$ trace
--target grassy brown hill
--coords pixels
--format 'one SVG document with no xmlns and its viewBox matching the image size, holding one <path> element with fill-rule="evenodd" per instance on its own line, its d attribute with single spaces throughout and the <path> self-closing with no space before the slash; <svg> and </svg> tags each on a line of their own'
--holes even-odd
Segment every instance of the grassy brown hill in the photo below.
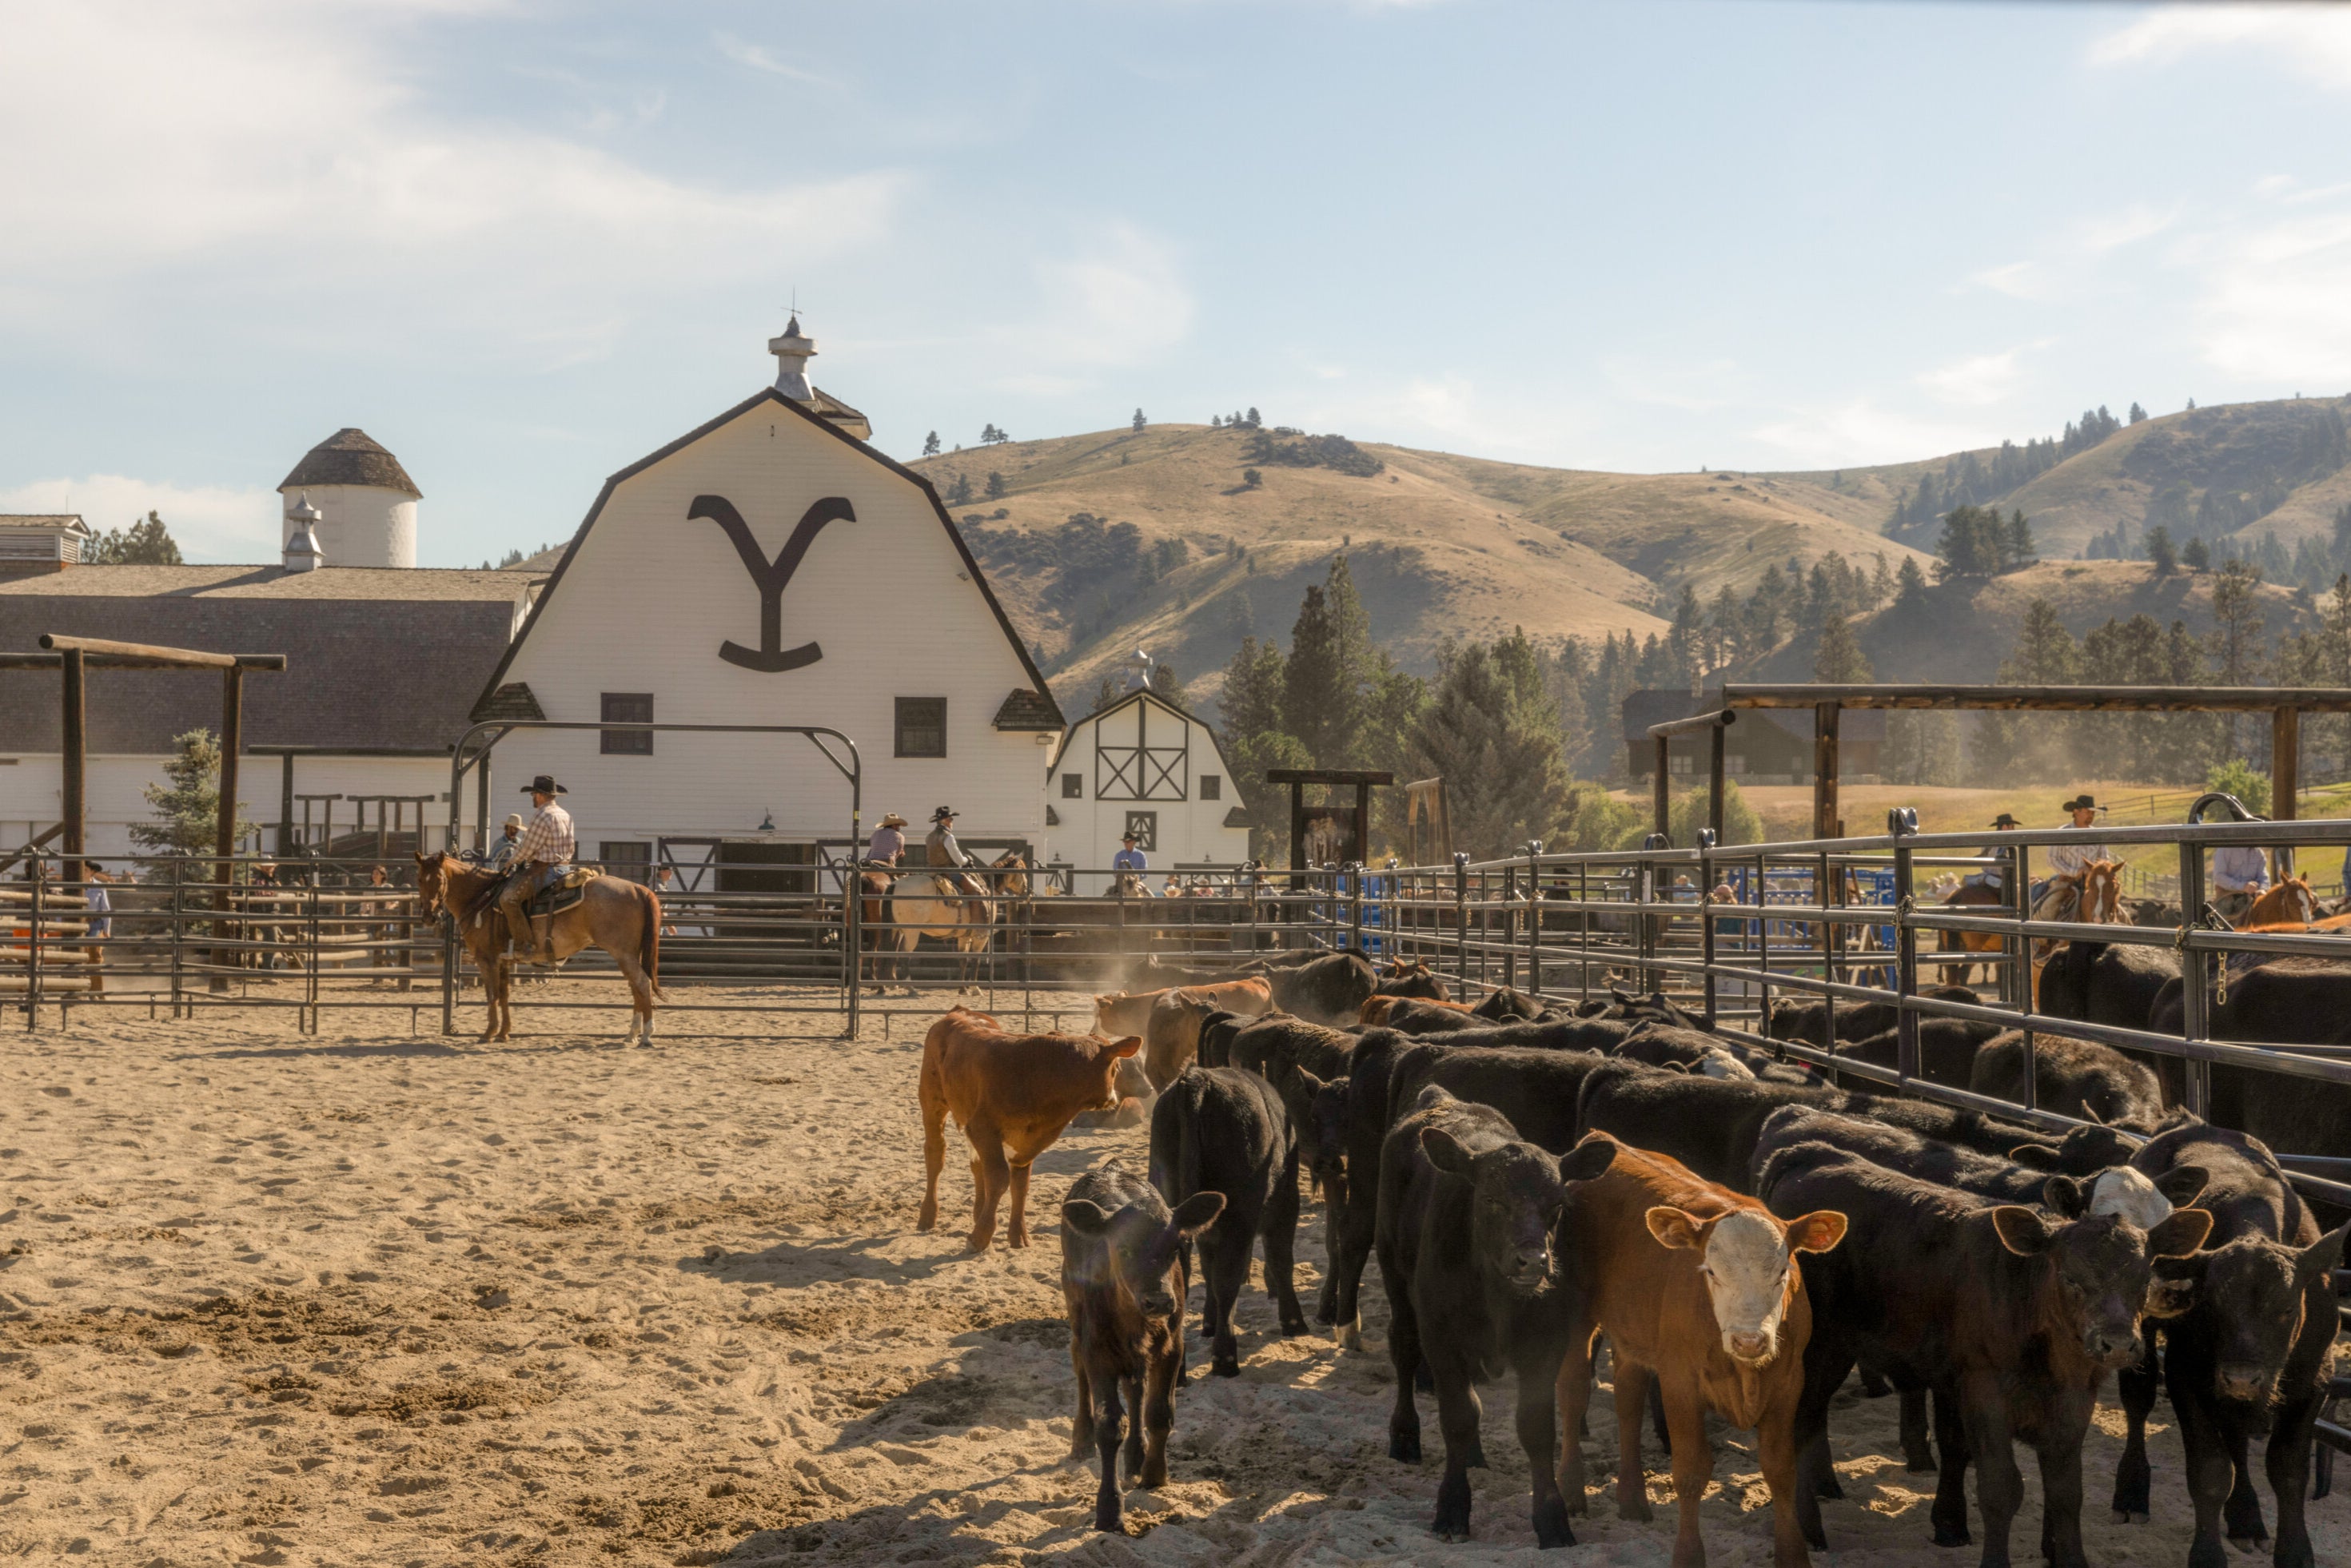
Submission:
<svg viewBox="0 0 2351 1568">
<path fill-rule="evenodd" d="M 1406 668 L 1427 671 L 1447 638 L 1490 639 L 1520 625 L 1539 640 L 1660 632 L 1684 582 L 1707 597 L 1724 582 L 1748 587 L 1770 564 L 1885 551 L 1891 565 L 1914 553 L 1873 533 L 1869 519 L 1886 508 L 1807 481 L 1729 474 L 1624 475 L 1534 468 L 1379 445 L 1360 449 L 1384 466 L 1370 475 L 1248 460 L 1251 432 L 1186 425 L 1160 425 L 967 450 L 916 464 L 948 496 L 967 480 L 973 500 L 951 506 L 998 593 L 1064 697 L 1082 708 L 1102 674 L 1140 645 L 1174 662 L 1197 698 L 1213 698 L 1225 665 L 1244 634 L 1286 637 L 1305 584 L 1321 581 L 1332 554 L 1344 548 L 1378 638 Z M 986 496 L 989 473 L 1000 474 L 1005 493 Z"/>
<path fill-rule="evenodd" d="M 1856 636 L 1877 680 L 1894 681 L 1991 682 L 2014 643 L 2032 601 L 2047 601 L 2077 640 L 2110 618 L 2126 620 L 2144 613 L 2167 628 L 2179 619 L 2195 635 L 2207 638 L 2214 629 L 2211 599 L 2215 573 L 2180 574 L 2158 577 L 2146 563 L 2119 561 L 2048 562 L 1984 581 L 1938 584 L 1929 587 L 1920 606 L 1886 607 L 1855 624 Z M 1816 639 L 1807 631 L 1783 646 L 1744 679 L 1792 681 L 1811 679 Z M 2259 588 L 2267 638 L 2313 626 L 2314 612 L 2289 589 L 2264 584 Z"/>
</svg>

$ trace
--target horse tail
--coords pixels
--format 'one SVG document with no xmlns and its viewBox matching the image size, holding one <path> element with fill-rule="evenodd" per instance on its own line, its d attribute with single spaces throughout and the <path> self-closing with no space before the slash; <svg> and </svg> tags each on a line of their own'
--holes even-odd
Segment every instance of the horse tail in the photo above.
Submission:
<svg viewBox="0 0 2351 1568">
<path fill-rule="evenodd" d="M 638 957 L 653 995 L 658 998 L 664 997 L 658 981 L 659 940 L 663 919 L 663 909 L 657 894 L 650 886 L 633 884 L 643 898 L 644 921 L 640 939 Z"/>
</svg>

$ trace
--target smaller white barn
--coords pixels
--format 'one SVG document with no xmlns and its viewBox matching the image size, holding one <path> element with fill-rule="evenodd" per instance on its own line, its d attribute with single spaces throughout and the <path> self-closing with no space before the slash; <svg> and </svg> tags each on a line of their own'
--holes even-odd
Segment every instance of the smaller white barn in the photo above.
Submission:
<svg viewBox="0 0 2351 1568">
<path fill-rule="evenodd" d="M 1211 728 L 1149 687 L 1147 671 L 1139 671 L 1127 692 L 1075 723 L 1066 734 L 1048 770 L 1046 840 L 1048 863 L 1098 874 L 1079 877 L 1074 892 L 1092 895 L 1107 889 L 1106 871 L 1130 829 L 1147 859 L 1155 892 L 1166 874 L 1201 866 L 1238 866 L 1249 855 L 1249 819 L 1232 772 Z"/>
</svg>

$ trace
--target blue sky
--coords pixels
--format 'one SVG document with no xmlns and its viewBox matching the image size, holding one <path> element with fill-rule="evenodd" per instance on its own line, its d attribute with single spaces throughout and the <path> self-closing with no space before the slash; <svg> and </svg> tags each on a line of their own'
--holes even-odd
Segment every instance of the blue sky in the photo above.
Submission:
<svg viewBox="0 0 2351 1568">
<path fill-rule="evenodd" d="M 357 423 L 396 452 L 421 485 L 424 563 L 458 566 L 569 535 L 605 476 L 771 379 L 765 347 L 795 288 L 821 349 L 814 379 L 870 413 L 883 449 L 912 456 L 928 430 L 969 445 L 985 421 L 1029 437 L 1259 406 L 1275 421 L 1511 460 L 1631 470 L 1856 465 L 2053 432 L 2082 409 L 2351 390 L 2351 15 L 2338 8 L 1873 4 L 1100 0 L 1072 4 L 554 5 L 518 0 L 0 2 L 0 511 L 73 507 L 105 526 L 158 506 L 198 559 L 274 558 L 277 480 L 316 440 Z"/>
</svg>

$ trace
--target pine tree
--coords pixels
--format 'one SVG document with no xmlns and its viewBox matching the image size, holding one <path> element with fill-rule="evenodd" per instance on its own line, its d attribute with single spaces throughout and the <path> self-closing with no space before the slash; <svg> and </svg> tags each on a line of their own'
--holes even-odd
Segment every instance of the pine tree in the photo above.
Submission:
<svg viewBox="0 0 2351 1568">
<path fill-rule="evenodd" d="M 1874 553 L 1875 568 L 1870 579 L 1868 594 L 1868 607 L 1873 610 L 1883 607 L 1893 600 L 1896 591 L 1896 584 L 1885 553 L 1877 550 Z"/>
<path fill-rule="evenodd" d="M 153 821 L 131 824 L 129 831 L 132 843 L 142 851 L 170 856 L 201 856 L 216 852 L 220 803 L 219 785 L 222 754 L 218 742 L 208 731 L 201 728 L 173 737 L 174 755 L 163 764 L 169 785 L 148 784 L 141 793 L 154 814 Z M 238 840 L 254 830 L 252 824 L 239 820 L 235 829 Z"/>
<path fill-rule="evenodd" d="M 2200 535 L 2190 538 L 2179 553 L 2180 562 L 2192 573 L 2200 573 L 2210 569 L 2211 563 L 2210 548 Z"/>
<path fill-rule="evenodd" d="M 1347 707 L 1342 657 L 1322 586 L 1308 585 L 1292 630 L 1283 702 L 1284 730 L 1296 736 L 1317 760 L 1316 765 L 1329 765 L 1323 759 L 1336 757 L 1341 723 Z"/>
<path fill-rule="evenodd" d="M 941 441 L 937 431 L 934 430 L 927 434 L 922 451 L 924 457 L 938 455 L 941 451 Z"/>
<path fill-rule="evenodd" d="M 175 566 L 183 564 L 182 553 L 157 513 L 152 509 L 143 520 L 136 520 L 126 529 L 110 530 L 95 538 L 86 562 L 94 565 L 147 565 Z"/>
<path fill-rule="evenodd" d="M 2014 509 L 2008 523 L 2001 567 L 2002 571 L 2015 570 L 2034 564 L 2037 559 L 2037 552 L 2030 523 L 2021 509 Z"/>
<path fill-rule="evenodd" d="M 2143 547 L 2147 559 L 2152 564 L 2156 577 L 2170 576 L 2179 569 L 2179 559 L 2168 528 L 2158 524 L 2148 529 L 2143 541 Z"/>
<path fill-rule="evenodd" d="M 2129 407 L 2127 417 L 2128 422 L 2135 425 L 2147 420 L 2149 416 L 2140 404 L 2134 400 Z"/>
<path fill-rule="evenodd" d="M 1261 420 L 1259 410 L 1255 406 L 1251 406 L 1247 411 L 1246 418 L 1246 424 L 1252 429 L 1261 428 Z"/>
<path fill-rule="evenodd" d="M 1001 473 L 996 471 L 990 471 L 987 477 L 985 491 L 986 497 L 992 500 L 1003 497 L 1007 492 L 1006 483 Z"/>
<path fill-rule="evenodd" d="M 1896 607 L 1907 610 L 1916 608 L 1923 605 L 1928 589 L 1926 578 L 1914 557 L 1905 556 L 1896 574 L 1894 602 Z"/>
<path fill-rule="evenodd" d="M 1134 411 L 1132 420 L 1132 430 L 1138 434 L 1146 429 L 1147 422 L 1143 410 L 1139 406 Z"/>
<path fill-rule="evenodd" d="M 1219 729 L 1228 740 L 1238 741 L 1260 732 L 1281 731 L 1283 698 L 1286 688 L 1286 661 L 1280 647 L 1270 639 L 1260 643 L 1256 638 L 1245 636 L 1228 666 L 1219 705 Z"/>
<path fill-rule="evenodd" d="M 1477 643 L 1447 649 L 1441 659 L 1439 674 L 1413 732 L 1414 753 L 1427 770 L 1446 779 L 1447 805 L 1456 846 L 1481 859 L 1516 851 L 1528 838 L 1547 838 L 1567 811 L 1569 780 L 1561 761 L 1560 737 L 1534 679 L 1539 700 L 1530 704 L 1526 686 L 1532 654 L 1521 633 L 1490 649 Z"/>
<path fill-rule="evenodd" d="M 1381 672 L 1380 654 L 1373 640 L 1367 612 L 1353 582 L 1347 556 L 1343 551 L 1333 556 L 1326 574 L 1324 601 L 1336 667 L 1335 688 L 1340 707 L 1332 715 L 1332 745 L 1340 761 L 1326 761 L 1321 765 L 1364 765 L 1355 744 L 1362 701 Z M 1322 749 L 1317 748 L 1318 758 L 1326 755 Z"/>
<path fill-rule="evenodd" d="M 1112 675 L 1106 673 L 1101 677 L 1094 698 L 1092 711 L 1099 711 L 1113 703 L 1123 694 L 1118 683 Z"/>
<path fill-rule="evenodd" d="M 1151 686 L 1154 691 L 1180 709 L 1190 711 L 1190 701 L 1186 687 L 1174 665 L 1164 659 L 1155 661 L 1151 674 Z"/>
<path fill-rule="evenodd" d="M 1834 683 L 1862 683 L 1872 680 L 1872 668 L 1844 615 L 1835 613 L 1823 620 L 1814 661 L 1813 679 L 1818 681 Z"/>
<path fill-rule="evenodd" d="M 1703 611 L 1693 586 L 1685 581 L 1676 607 L 1668 640 L 1671 659 L 1677 670 L 1677 689 L 1686 688 L 1696 694 L 1701 680 L 1703 662 L 1702 640 L 1704 623 Z"/>
<path fill-rule="evenodd" d="M 1211 429 L 1221 429 L 1224 424 L 1221 414 L 1212 415 Z"/>
<path fill-rule="evenodd" d="M 958 473 L 952 483 L 946 498 L 948 504 L 956 506 L 968 505 L 972 499 L 971 483 L 968 473 Z"/>
</svg>

